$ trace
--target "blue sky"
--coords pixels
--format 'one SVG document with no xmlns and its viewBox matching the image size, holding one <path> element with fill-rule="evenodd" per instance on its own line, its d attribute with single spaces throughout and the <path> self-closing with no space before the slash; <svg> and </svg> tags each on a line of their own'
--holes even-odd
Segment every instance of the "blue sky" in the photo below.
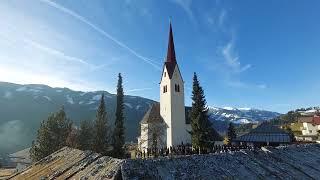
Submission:
<svg viewBox="0 0 320 180">
<path fill-rule="evenodd" d="M 197 72 L 210 106 L 254 107 L 281 112 L 300 107 L 317 106 L 320 101 L 320 87 L 318 71 L 320 64 L 320 24 L 318 23 L 320 15 L 320 2 L 315 0 L 308 1 L 284 0 L 255 1 L 255 0 L 234 1 L 210 0 L 206 1 L 184 0 L 155 1 L 149 0 L 51 0 L 0 0 L 0 81 L 20 83 L 41 83 L 56 87 L 68 87 L 75 90 L 104 90 L 115 92 L 118 71 L 123 74 L 126 94 L 142 96 L 156 100 L 159 100 L 159 82 L 162 65 L 166 54 L 168 37 L 169 17 L 172 18 L 173 29 L 178 63 L 185 81 L 186 90 L 185 95 L 186 103 L 190 104 L 192 77 L 193 71 Z"/>
</svg>

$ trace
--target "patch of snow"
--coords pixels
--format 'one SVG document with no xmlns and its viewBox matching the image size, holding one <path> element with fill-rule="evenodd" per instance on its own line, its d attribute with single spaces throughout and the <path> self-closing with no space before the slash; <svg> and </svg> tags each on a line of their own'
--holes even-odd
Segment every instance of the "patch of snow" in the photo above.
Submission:
<svg viewBox="0 0 320 180">
<path fill-rule="evenodd" d="M 99 101 L 101 99 L 101 95 L 96 95 L 92 97 L 91 100 L 94 101 Z"/>
<path fill-rule="evenodd" d="M 27 89 L 28 88 L 24 86 L 22 87 L 21 87 L 17 89 L 16 90 L 16 91 L 21 92 L 22 91 L 26 91 Z"/>
<path fill-rule="evenodd" d="M 60 89 L 55 91 L 59 93 L 61 92 L 64 91 Z"/>
<path fill-rule="evenodd" d="M 131 109 L 134 107 L 129 103 L 125 103 L 123 104 Z"/>
<path fill-rule="evenodd" d="M 135 109 L 138 110 L 142 107 L 141 105 L 137 105 Z"/>
<path fill-rule="evenodd" d="M 85 102 L 81 101 L 79 103 L 80 105 L 84 103 Z"/>
<path fill-rule="evenodd" d="M 261 150 L 265 152 L 271 153 L 272 152 L 265 147 L 261 147 Z"/>
<path fill-rule="evenodd" d="M 21 87 L 15 90 L 18 92 L 27 91 L 28 92 L 32 92 L 37 93 L 42 91 L 39 89 L 31 89 L 33 88 L 28 89 L 28 88 L 24 86 L 22 87 Z"/>
<path fill-rule="evenodd" d="M 68 102 L 71 104 L 74 104 L 73 98 L 68 95 L 66 97 Z"/>
<path fill-rule="evenodd" d="M 90 101 L 86 104 L 91 105 L 89 104 L 93 104 L 97 101 Z"/>
<path fill-rule="evenodd" d="M 235 110 L 235 108 L 231 107 L 223 107 L 223 109 L 228 110 Z"/>
<path fill-rule="evenodd" d="M 37 93 L 42 91 L 38 89 L 37 89 L 28 89 L 28 92 L 32 92 Z"/>
<path fill-rule="evenodd" d="M 49 101 L 52 101 L 50 97 L 46 96 L 42 96 L 45 98 Z"/>
<path fill-rule="evenodd" d="M 252 109 L 250 108 L 245 107 L 243 108 L 236 108 L 239 110 L 248 111 Z"/>
<path fill-rule="evenodd" d="M 317 111 L 318 110 L 313 109 L 305 111 L 305 113 L 313 113 Z"/>
<path fill-rule="evenodd" d="M 91 107 L 90 110 L 96 110 L 100 107 L 98 106 L 94 106 L 96 107 Z"/>
<path fill-rule="evenodd" d="M 105 95 L 106 98 L 112 98 L 112 96 L 110 95 Z"/>
<path fill-rule="evenodd" d="M 247 124 L 252 122 L 247 119 L 237 119 L 239 120 L 235 120 L 234 123 L 243 124 Z"/>
<path fill-rule="evenodd" d="M 80 96 L 83 96 L 88 93 L 86 92 L 82 92 L 84 93 L 80 93 Z"/>
<path fill-rule="evenodd" d="M 219 108 L 211 106 L 209 106 L 209 109 L 212 110 L 216 111 L 221 110 Z"/>
<path fill-rule="evenodd" d="M 8 91 L 5 92 L 3 97 L 9 99 L 12 97 L 12 93 Z"/>
<path fill-rule="evenodd" d="M 235 114 L 232 116 L 235 118 L 239 118 L 239 116 Z"/>
</svg>

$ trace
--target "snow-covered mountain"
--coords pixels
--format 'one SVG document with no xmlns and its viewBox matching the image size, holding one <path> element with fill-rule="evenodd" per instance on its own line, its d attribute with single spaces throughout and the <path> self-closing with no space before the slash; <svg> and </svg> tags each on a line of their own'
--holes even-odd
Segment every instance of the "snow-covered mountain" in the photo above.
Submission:
<svg viewBox="0 0 320 180">
<path fill-rule="evenodd" d="M 107 111 L 107 116 L 109 120 L 109 124 L 113 125 L 115 115 L 116 97 L 115 95 L 105 91 L 84 92 L 78 91 L 74 91 L 67 88 L 54 88 L 44 85 L 22 85 L 3 82 L 0 82 L 0 152 L 6 152 L 10 153 L 24 148 L 29 147 L 36 134 L 38 128 L 42 120 L 46 120 L 50 113 L 56 112 L 63 105 L 68 116 L 74 123 L 77 127 L 81 120 L 93 120 L 102 94 L 104 92 Z M 124 97 L 125 115 L 126 119 L 125 124 L 127 141 L 135 141 L 139 130 L 139 123 L 145 113 L 148 109 L 155 101 L 141 97 L 127 95 Z"/>
<path fill-rule="evenodd" d="M 108 92 L 104 91 L 84 92 L 71 90 L 67 88 L 54 88 L 44 85 L 22 85 L 3 82 L 0 82 L 0 152 L 14 152 L 29 147 L 36 134 L 38 128 L 42 120 L 46 120 L 49 114 L 58 110 L 63 105 L 69 118 L 73 121 L 75 125 L 79 125 L 80 120 L 94 120 L 95 114 L 102 93 L 104 92 L 108 118 L 112 126 L 115 116 L 116 96 Z M 253 109 L 237 108 L 214 108 L 210 108 L 211 118 L 216 129 L 220 132 L 225 132 L 229 120 L 238 123 L 244 123 L 260 121 L 270 119 L 280 114 L 278 113 Z M 139 131 L 139 123 L 147 110 L 155 101 L 141 97 L 125 95 L 124 100 L 126 122 L 125 123 L 127 141 L 135 141 Z"/>
<path fill-rule="evenodd" d="M 263 110 L 256 109 L 252 108 L 239 108 L 225 107 L 221 108 L 215 107 L 209 107 L 210 116 L 211 120 L 223 121 L 232 122 L 237 124 L 256 123 L 263 121 L 269 120 L 278 116 L 281 115 L 280 113 Z"/>
</svg>

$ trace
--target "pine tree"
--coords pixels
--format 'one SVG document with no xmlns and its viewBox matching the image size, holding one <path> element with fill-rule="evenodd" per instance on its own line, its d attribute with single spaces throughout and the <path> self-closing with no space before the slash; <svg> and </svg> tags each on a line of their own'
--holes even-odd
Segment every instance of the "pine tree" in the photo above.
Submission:
<svg viewBox="0 0 320 180">
<path fill-rule="evenodd" d="M 104 98 L 104 94 L 102 94 L 99 107 L 98 108 L 94 125 L 95 131 L 93 149 L 94 147 L 94 151 L 100 153 L 104 155 L 108 155 L 109 151 L 110 143 L 109 135 L 110 135 L 107 118 L 106 109 Z"/>
<path fill-rule="evenodd" d="M 113 132 L 113 155 L 118 158 L 123 158 L 124 156 L 124 147 L 125 139 L 124 130 L 125 132 L 124 123 L 124 112 L 123 114 L 124 106 L 124 102 L 123 98 L 124 96 L 122 82 L 122 77 L 120 73 L 119 73 L 118 77 L 117 92 L 117 100 L 116 111 L 115 128 Z"/>
<path fill-rule="evenodd" d="M 32 146 L 30 150 L 30 154 L 31 158 L 35 161 L 39 160 L 47 156 L 63 147 L 67 145 L 66 141 L 68 136 L 71 131 L 72 123 L 67 117 L 63 107 L 62 107 L 58 112 L 50 115 L 46 121 L 42 121 L 38 130 L 37 136 L 35 141 L 32 142 Z"/>
<path fill-rule="evenodd" d="M 93 146 L 94 138 L 94 129 L 93 129 L 91 121 L 85 120 L 83 121 L 81 121 L 80 124 L 78 139 L 78 145 L 79 149 L 84 150 L 93 150 Z"/>
<path fill-rule="evenodd" d="M 67 145 L 66 140 L 70 133 L 71 133 L 72 129 L 72 121 L 69 120 L 71 119 L 68 119 L 63 106 L 62 107 L 58 112 L 57 111 L 55 118 L 57 127 L 53 126 L 53 128 L 54 134 L 57 139 L 56 138 L 57 145 L 59 148 L 59 149 Z M 55 128 L 57 129 L 54 129 Z"/>
<path fill-rule="evenodd" d="M 236 132 L 234 126 L 232 122 L 230 122 L 229 125 L 227 133 L 227 144 L 228 144 L 230 145 L 235 138 L 236 140 Z"/>
<path fill-rule="evenodd" d="M 220 139 L 220 135 L 216 132 L 212 126 L 211 122 L 209 121 L 208 110 L 206 103 L 204 92 L 198 81 L 196 73 L 194 73 L 193 82 L 192 101 L 192 108 L 190 113 L 191 123 L 191 128 L 192 146 L 200 152 L 205 150 L 206 148 L 210 148 L 214 143 L 214 141 Z"/>
</svg>

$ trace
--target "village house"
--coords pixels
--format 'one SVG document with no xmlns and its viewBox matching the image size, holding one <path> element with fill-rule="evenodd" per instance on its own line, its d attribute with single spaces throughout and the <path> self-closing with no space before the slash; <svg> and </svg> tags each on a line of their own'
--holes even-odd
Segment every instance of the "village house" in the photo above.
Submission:
<svg viewBox="0 0 320 180">
<path fill-rule="evenodd" d="M 298 118 L 298 123 L 300 124 L 301 134 L 302 135 L 296 135 L 296 139 L 299 141 L 308 141 L 312 142 L 316 141 L 319 137 L 320 127 L 320 116 L 316 115 L 311 115 L 313 116 L 303 116 Z"/>
</svg>

